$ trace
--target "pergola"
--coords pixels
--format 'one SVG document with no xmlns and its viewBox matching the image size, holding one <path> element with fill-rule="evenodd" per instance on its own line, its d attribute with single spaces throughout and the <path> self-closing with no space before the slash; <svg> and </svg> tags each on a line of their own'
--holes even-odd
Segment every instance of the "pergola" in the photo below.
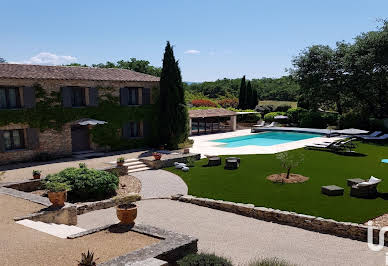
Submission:
<svg viewBox="0 0 388 266">
<path fill-rule="evenodd" d="M 237 113 L 232 111 L 227 110 L 222 108 L 214 108 L 212 109 L 207 109 L 189 110 L 190 124 L 190 135 L 198 134 L 203 134 L 214 133 L 222 131 L 236 131 L 236 119 Z"/>
</svg>

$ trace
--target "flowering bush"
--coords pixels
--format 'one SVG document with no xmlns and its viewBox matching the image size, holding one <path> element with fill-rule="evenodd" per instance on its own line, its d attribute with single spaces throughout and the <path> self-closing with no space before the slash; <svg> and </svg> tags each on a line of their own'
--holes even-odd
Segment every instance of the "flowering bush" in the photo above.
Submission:
<svg viewBox="0 0 388 266">
<path fill-rule="evenodd" d="M 204 99 L 193 99 L 195 100 L 191 100 L 193 101 L 191 102 L 193 106 L 198 107 L 217 107 L 217 104 L 214 102 L 210 100 Z"/>
<path fill-rule="evenodd" d="M 232 107 L 233 108 L 237 108 L 238 106 L 238 99 L 236 98 L 227 98 L 225 99 L 219 100 L 218 103 L 221 107 L 226 108 Z"/>
</svg>

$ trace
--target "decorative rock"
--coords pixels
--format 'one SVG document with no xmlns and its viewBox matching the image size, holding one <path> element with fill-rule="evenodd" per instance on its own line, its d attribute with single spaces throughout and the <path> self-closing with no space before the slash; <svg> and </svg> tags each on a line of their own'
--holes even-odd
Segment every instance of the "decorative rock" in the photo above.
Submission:
<svg viewBox="0 0 388 266">
<path fill-rule="evenodd" d="M 186 167 L 186 164 L 182 163 L 180 163 L 176 165 L 175 168 L 178 169 L 183 169 L 181 168 Z"/>
<path fill-rule="evenodd" d="M 187 172 L 189 171 L 189 167 L 185 166 L 186 167 L 182 167 L 182 171 Z"/>
</svg>

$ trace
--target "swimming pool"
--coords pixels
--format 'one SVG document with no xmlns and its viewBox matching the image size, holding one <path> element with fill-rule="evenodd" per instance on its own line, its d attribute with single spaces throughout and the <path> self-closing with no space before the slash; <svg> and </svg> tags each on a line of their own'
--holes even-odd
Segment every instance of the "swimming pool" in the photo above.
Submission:
<svg viewBox="0 0 388 266">
<path fill-rule="evenodd" d="M 265 146 L 269 146 L 287 143 L 289 142 L 307 139 L 316 137 L 320 137 L 323 135 L 307 133 L 283 132 L 265 132 L 263 133 L 253 134 L 249 135 L 236 137 L 228 138 L 213 140 L 215 142 L 224 143 L 223 147 L 239 147 L 248 145 Z"/>
</svg>

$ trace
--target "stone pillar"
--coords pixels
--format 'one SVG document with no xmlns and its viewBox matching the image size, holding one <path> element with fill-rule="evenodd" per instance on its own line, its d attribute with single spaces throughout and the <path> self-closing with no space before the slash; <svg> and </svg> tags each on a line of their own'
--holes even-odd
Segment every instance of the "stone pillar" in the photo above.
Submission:
<svg viewBox="0 0 388 266">
<path fill-rule="evenodd" d="M 232 130 L 232 131 L 236 131 L 237 126 L 236 117 L 238 116 L 231 116 L 230 119 L 230 123 Z"/>
<path fill-rule="evenodd" d="M 192 118 L 189 118 L 189 135 L 192 135 Z"/>
</svg>

